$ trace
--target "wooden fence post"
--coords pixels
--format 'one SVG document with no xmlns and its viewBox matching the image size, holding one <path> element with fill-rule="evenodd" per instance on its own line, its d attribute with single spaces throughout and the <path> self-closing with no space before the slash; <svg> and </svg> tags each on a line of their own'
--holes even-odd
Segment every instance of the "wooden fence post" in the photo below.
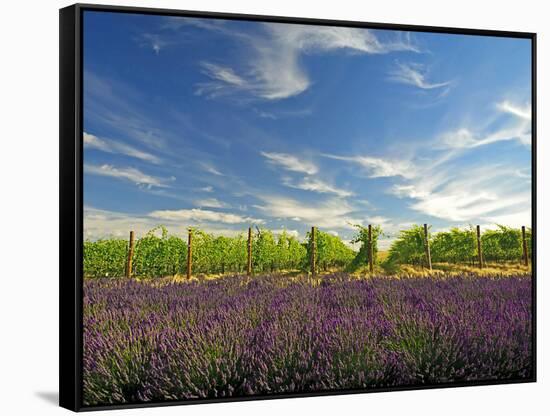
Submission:
<svg viewBox="0 0 550 416">
<path fill-rule="evenodd" d="M 193 229 L 189 228 L 188 232 L 188 236 L 187 257 L 187 279 L 190 279 L 192 274 L 192 230 Z"/>
<path fill-rule="evenodd" d="M 482 244 L 481 246 L 481 232 L 480 227 L 478 224 L 476 227 L 477 242 L 478 260 L 478 265 L 481 270 L 483 267 Z"/>
<path fill-rule="evenodd" d="M 526 238 L 526 231 L 525 226 L 522 226 L 522 237 L 523 257 L 523 261 L 525 266 L 528 266 L 529 262 L 528 257 L 528 250 Z"/>
<path fill-rule="evenodd" d="M 131 278 L 132 274 L 132 265 L 134 250 L 134 231 L 130 231 L 127 262 L 126 267 L 126 276 L 127 278 Z"/>
<path fill-rule="evenodd" d="M 252 273 L 252 229 L 250 226 L 248 229 L 248 250 L 247 269 L 247 274 L 249 277 Z"/>
<path fill-rule="evenodd" d="M 311 270 L 311 274 L 313 277 L 316 273 L 316 230 L 315 226 L 312 226 L 311 229 L 310 243 L 311 245 L 311 255 L 310 262 Z"/>
<path fill-rule="evenodd" d="M 428 267 L 431 272 L 432 269 L 432 265 L 430 249 L 429 242 L 428 228 L 428 224 L 424 224 L 424 231 L 425 249 L 426 259 Z"/>
<path fill-rule="evenodd" d="M 372 229 L 372 225 L 368 223 L 368 253 L 369 273 L 373 273 L 374 268 L 373 267 L 373 252 Z"/>
</svg>

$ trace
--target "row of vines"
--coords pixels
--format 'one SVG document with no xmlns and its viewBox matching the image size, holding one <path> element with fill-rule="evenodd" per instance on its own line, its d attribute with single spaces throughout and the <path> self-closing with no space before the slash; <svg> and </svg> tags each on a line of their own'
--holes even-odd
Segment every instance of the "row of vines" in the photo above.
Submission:
<svg viewBox="0 0 550 416">
<path fill-rule="evenodd" d="M 352 250 L 338 237 L 319 230 L 315 231 L 315 257 L 317 270 L 324 271 L 336 269 L 354 271 L 367 265 L 371 247 L 373 263 L 383 266 L 387 272 L 401 264 L 426 265 L 425 238 L 423 227 L 416 225 L 399 232 L 390 247 L 387 257 L 381 263 L 379 259 L 378 240 L 385 235 L 379 226 L 372 227 L 370 238 L 366 227 L 355 225 L 357 232 L 352 242 L 357 244 L 359 251 Z M 277 234 L 265 229 L 256 229 L 252 236 L 252 269 L 254 273 L 268 273 L 284 271 L 309 271 L 312 253 L 311 232 L 307 233 L 303 241 L 285 232 Z M 160 277 L 186 273 L 187 261 L 187 242 L 185 238 L 169 234 L 165 227 L 159 226 L 136 241 L 133 257 L 131 275 L 138 277 Z M 246 271 L 248 258 L 247 238 L 244 233 L 233 237 L 217 236 L 195 229 L 193 229 L 192 274 L 209 274 L 242 273 Z M 84 258 L 83 265 L 85 277 L 124 277 L 128 253 L 128 240 L 111 238 L 84 242 Z M 477 255 L 477 244 L 475 228 L 470 227 L 465 229 L 454 228 L 448 231 L 428 234 L 432 262 L 473 263 Z M 517 261 L 522 259 L 522 237 L 520 229 L 500 226 L 496 229 L 484 231 L 481 237 L 484 261 L 495 263 Z M 527 229 L 528 252 L 531 253 L 531 230 Z"/>
<path fill-rule="evenodd" d="M 136 242 L 132 262 L 132 275 L 139 277 L 152 277 L 167 276 L 186 273 L 187 261 L 187 241 L 177 236 L 169 235 L 166 229 L 161 226 L 150 231 Z M 304 271 L 308 270 L 311 253 L 310 234 L 306 236 L 305 243 L 285 231 L 276 235 L 271 230 L 257 229 L 252 236 L 252 268 L 255 273 L 267 273 L 294 270 Z M 248 257 L 247 238 L 243 233 L 234 237 L 217 236 L 195 229 L 193 229 L 192 268 L 193 274 L 209 274 L 242 273 L 246 271 Z M 84 277 L 117 277 L 124 276 L 128 252 L 128 241 L 121 239 L 105 239 L 84 242 Z M 321 231 L 316 231 L 316 259 L 320 270 L 346 267 L 357 254 L 337 237 Z"/>
<path fill-rule="evenodd" d="M 463 263 L 473 265 L 478 256 L 477 237 L 475 228 L 471 226 L 467 228 L 453 228 L 448 231 L 427 234 L 430 248 L 432 263 L 442 262 L 458 264 Z M 513 228 L 500 225 L 495 229 L 485 230 L 481 235 L 482 258 L 484 262 L 501 263 L 521 261 L 523 254 L 523 241 L 521 229 Z M 426 239 L 423 227 L 415 225 L 408 229 L 400 231 L 398 236 L 391 245 L 388 256 L 385 260 L 386 269 L 399 264 L 426 265 Z M 532 236 L 531 229 L 526 229 L 526 238 L 528 253 L 531 253 L 531 246 Z"/>
</svg>

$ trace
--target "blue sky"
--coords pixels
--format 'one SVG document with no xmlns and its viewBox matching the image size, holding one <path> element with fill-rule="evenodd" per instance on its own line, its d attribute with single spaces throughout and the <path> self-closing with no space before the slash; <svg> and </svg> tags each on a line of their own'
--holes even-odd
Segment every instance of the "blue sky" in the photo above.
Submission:
<svg viewBox="0 0 550 416">
<path fill-rule="evenodd" d="M 387 232 L 386 245 L 399 229 L 414 223 L 430 223 L 434 231 L 471 224 L 493 227 L 497 223 L 513 226 L 530 225 L 531 193 L 531 93 L 530 40 L 518 39 L 204 19 L 86 11 L 84 19 L 84 168 L 85 239 L 127 235 L 131 228 L 141 234 L 161 223 L 174 233 L 183 233 L 191 225 L 217 234 L 234 235 L 254 224 L 277 231 L 284 229 L 301 237 L 312 224 L 349 241 L 354 233 L 352 224 L 379 224 Z"/>
</svg>

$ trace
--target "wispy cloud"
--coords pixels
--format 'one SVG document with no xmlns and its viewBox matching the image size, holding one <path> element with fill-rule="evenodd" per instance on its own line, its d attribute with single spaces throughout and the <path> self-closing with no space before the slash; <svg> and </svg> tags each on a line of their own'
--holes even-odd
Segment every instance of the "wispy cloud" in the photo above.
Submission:
<svg viewBox="0 0 550 416">
<path fill-rule="evenodd" d="M 109 132 L 110 137 L 116 137 L 135 148 L 142 147 L 149 150 L 164 163 L 179 161 L 188 165 L 188 160 L 207 160 L 210 155 L 201 148 L 195 139 L 200 138 L 224 146 L 225 140 L 213 137 L 209 133 L 209 128 L 196 126 L 192 118 L 168 106 L 156 112 L 150 108 L 151 99 L 146 92 L 117 79 L 103 77 L 93 72 L 86 70 L 84 74 L 84 105 L 86 109 L 86 117 L 85 124 L 93 126 Z M 91 128 L 87 127 L 89 133 Z"/>
<path fill-rule="evenodd" d="M 411 178 L 415 176 L 416 168 L 410 161 L 367 156 L 342 156 L 330 154 L 323 154 L 323 156 L 328 158 L 350 162 L 357 164 L 367 170 L 369 177 L 374 178 L 400 176 L 406 178 Z"/>
<path fill-rule="evenodd" d="M 84 132 L 83 137 L 84 146 L 87 148 L 91 148 L 110 153 L 122 154 L 128 156 L 139 159 L 156 164 L 160 164 L 161 159 L 150 153 L 139 150 L 133 147 L 121 142 L 110 139 L 100 138 L 90 133 Z"/>
<path fill-rule="evenodd" d="M 501 129 L 484 135 L 475 133 L 466 128 L 462 128 L 458 130 L 446 133 L 441 136 L 441 142 L 445 147 L 459 149 L 475 148 L 498 142 L 505 141 L 518 140 L 523 144 L 529 146 L 531 142 L 530 128 L 522 123 L 517 125 Z"/>
<path fill-rule="evenodd" d="M 409 51 L 418 52 L 418 48 L 412 43 L 408 35 L 385 41 L 380 40 L 375 31 L 365 29 L 306 25 L 266 23 L 262 25 L 263 33 L 253 38 L 243 37 L 248 42 L 252 52 L 248 60 L 240 71 L 229 67 L 211 63 L 202 63 L 208 70 L 204 72 L 212 80 L 198 84 L 197 93 L 215 96 L 236 91 L 246 92 L 256 97 L 271 100 L 280 100 L 301 94 L 310 87 L 311 81 L 307 72 L 300 62 L 300 57 L 305 54 L 324 53 L 336 50 L 342 50 L 357 54 L 383 54 L 396 51 Z M 212 29 L 218 30 L 219 26 Z"/>
<path fill-rule="evenodd" d="M 524 169 L 518 169 L 515 171 L 515 175 L 520 178 L 527 179 L 529 179 L 530 180 L 532 175 L 531 174 L 531 168 L 526 168 Z"/>
<path fill-rule="evenodd" d="M 208 198 L 206 199 L 202 199 L 196 200 L 194 201 L 195 205 L 200 206 L 198 207 L 217 208 L 228 208 L 230 205 L 215 198 Z"/>
<path fill-rule="evenodd" d="M 522 107 L 507 101 L 495 104 L 499 112 L 513 116 L 512 120 L 498 128 L 487 131 L 476 132 L 471 129 L 464 127 L 442 134 L 437 145 L 446 148 L 463 149 L 474 148 L 498 142 L 516 140 L 527 146 L 531 146 L 531 106 L 526 106 Z"/>
<path fill-rule="evenodd" d="M 99 165 L 84 164 L 84 170 L 85 174 L 104 176 L 129 181 L 137 185 L 144 185 L 148 187 L 169 187 L 167 182 L 172 181 L 176 178 L 173 177 L 168 179 L 148 175 L 135 168 L 129 167 L 123 167 L 121 168 L 106 164 Z"/>
<path fill-rule="evenodd" d="M 195 95 L 206 95 L 211 98 L 213 98 L 221 95 L 225 95 L 238 90 L 248 90 L 252 88 L 248 81 L 235 73 L 235 72 L 232 68 L 207 62 L 202 62 L 201 65 L 203 68 L 203 73 L 215 81 L 209 82 L 199 83 L 195 91 Z"/>
<path fill-rule="evenodd" d="M 262 224 L 265 222 L 261 219 L 246 217 L 231 213 L 200 209 L 182 209 L 180 210 L 157 210 L 148 214 L 150 217 L 166 221 L 183 221 L 206 222 L 213 222 L 229 224 L 238 224 L 251 223 Z"/>
<path fill-rule="evenodd" d="M 84 71 L 84 104 L 86 108 L 86 116 L 89 121 L 100 124 L 104 128 L 115 130 L 116 134 L 132 141 L 137 141 L 149 148 L 160 151 L 166 148 L 168 132 L 158 125 L 158 121 L 153 119 L 142 108 L 144 99 L 139 91 L 125 84 L 101 77 L 91 71 Z"/>
<path fill-rule="evenodd" d="M 96 207 L 84 206 L 84 238 L 92 240 L 114 237 L 121 238 L 128 238 L 129 232 L 133 231 L 139 236 L 146 234 L 148 231 L 159 225 L 157 221 L 151 218 L 144 216 L 136 215 L 95 208 Z M 172 232 L 180 232 L 182 235 L 186 228 L 182 227 L 178 230 L 171 229 Z"/>
<path fill-rule="evenodd" d="M 226 21 L 217 19 L 189 17 L 173 16 L 169 16 L 164 19 L 161 29 L 178 30 L 184 28 L 199 28 L 211 31 L 217 31 L 227 35 L 232 33 L 232 31 L 226 27 Z"/>
<path fill-rule="evenodd" d="M 451 86 L 452 81 L 436 82 L 431 82 L 427 80 L 427 70 L 425 65 L 414 63 L 401 63 L 397 62 L 395 67 L 390 73 L 389 79 L 392 81 L 408 85 L 414 86 L 421 89 L 428 90 Z"/>
<path fill-rule="evenodd" d="M 317 203 L 313 202 L 309 203 L 302 202 L 291 198 L 274 195 L 260 195 L 263 204 L 253 206 L 268 216 L 274 218 L 281 218 L 298 222 L 304 224 L 313 225 L 325 228 L 332 228 L 353 229 L 352 224 L 362 223 L 362 220 L 354 217 L 354 208 L 346 201 L 339 198 L 326 199 Z"/>
<path fill-rule="evenodd" d="M 389 223 L 390 221 L 390 219 L 386 217 L 380 216 L 368 216 L 366 219 L 368 222 L 374 225 L 384 225 Z"/>
<path fill-rule="evenodd" d="M 414 201 L 408 206 L 414 210 L 433 217 L 455 222 L 465 222 L 493 217 L 504 210 L 524 209 L 530 205 L 531 192 L 516 180 L 513 169 L 494 164 L 476 168 L 464 166 L 435 171 L 431 169 L 420 170 L 417 177 L 405 184 L 395 184 L 389 192 L 400 198 L 409 198 Z"/>
<path fill-rule="evenodd" d="M 317 178 L 306 177 L 297 182 L 293 181 L 292 178 L 284 177 L 283 182 L 284 185 L 292 188 L 315 192 L 325 194 L 334 194 L 340 197 L 349 197 L 354 195 L 354 193 L 350 191 L 343 189 L 338 188 Z"/>
<path fill-rule="evenodd" d="M 206 162 L 201 162 L 200 165 L 203 170 L 213 175 L 220 176 L 224 176 L 224 174 L 217 169 L 213 164 Z"/>
<path fill-rule="evenodd" d="M 531 105 L 529 104 L 522 106 L 512 102 L 506 100 L 501 102 L 497 103 L 497 107 L 500 111 L 512 114 L 524 120 L 531 121 L 532 113 Z"/>
<path fill-rule="evenodd" d="M 530 211 L 531 193 L 525 182 L 531 178 L 529 169 L 518 170 L 517 165 L 510 165 L 493 163 L 477 164 L 465 163 L 469 150 L 499 142 L 516 140 L 529 147 L 531 141 L 530 112 L 528 106 L 519 106 L 510 102 L 501 102 L 494 106 L 497 111 L 486 125 L 476 128 L 462 127 L 439 135 L 431 145 L 431 149 L 435 151 L 429 159 L 425 159 L 425 153 L 411 160 L 417 161 L 414 175 L 404 176 L 390 188 L 389 193 L 399 198 L 411 199 L 408 207 L 425 215 L 456 223 L 495 221 L 501 221 L 505 225 L 518 225 L 510 222 L 513 217 L 509 213 Z M 525 215 L 519 215 L 525 222 Z"/>
<path fill-rule="evenodd" d="M 299 159 L 295 156 L 289 154 L 272 152 L 263 152 L 262 150 L 261 155 L 267 159 L 269 163 L 279 166 L 286 170 L 296 172 L 304 173 L 310 175 L 312 175 L 318 172 L 318 167 L 313 163 L 309 161 Z"/>
<path fill-rule="evenodd" d="M 148 47 L 157 55 L 159 55 L 160 51 L 164 48 L 170 43 L 164 37 L 159 34 L 151 33 L 145 33 L 141 35 L 139 41 L 142 46 Z"/>
<path fill-rule="evenodd" d="M 528 227 L 532 226 L 532 214 L 531 209 L 523 209 L 518 211 L 516 209 L 514 212 L 510 213 L 495 215 L 491 215 L 483 218 L 490 223 L 484 226 L 486 227 L 492 225 L 499 224 L 518 228 L 522 226 L 526 226 Z"/>
<path fill-rule="evenodd" d="M 312 108 L 293 109 L 287 110 L 266 111 L 255 108 L 252 109 L 260 118 L 266 119 L 277 120 L 283 118 L 294 118 L 305 117 L 309 116 L 313 114 Z"/>
<path fill-rule="evenodd" d="M 245 233 L 245 223 L 254 223 L 254 221 L 248 221 L 236 223 L 225 221 L 219 221 L 221 217 L 202 213 L 171 216 L 167 214 L 158 215 L 155 211 L 143 214 L 136 214 L 106 210 L 93 207 L 84 206 L 84 221 L 85 227 L 84 238 L 92 240 L 111 237 L 128 238 L 129 231 L 134 231 L 138 239 L 154 228 L 160 225 L 165 225 L 170 234 L 185 237 L 189 226 L 199 226 L 201 230 L 215 235 L 234 236 Z M 228 220 L 222 216 L 222 220 Z"/>
</svg>

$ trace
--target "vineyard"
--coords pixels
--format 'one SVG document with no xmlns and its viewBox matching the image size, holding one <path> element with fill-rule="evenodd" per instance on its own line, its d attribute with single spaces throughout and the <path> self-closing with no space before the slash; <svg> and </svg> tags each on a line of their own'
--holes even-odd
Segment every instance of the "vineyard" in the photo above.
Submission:
<svg viewBox="0 0 550 416">
<path fill-rule="evenodd" d="M 121 239 L 105 239 L 84 242 L 83 270 L 85 278 L 116 277 L 130 276 L 139 277 L 159 277 L 179 275 L 197 275 L 245 273 L 304 272 L 315 273 L 339 270 L 349 272 L 364 271 L 369 272 L 382 271 L 387 274 L 396 274 L 404 264 L 425 268 L 437 268 L 439 264 L 469 265 L 483 267 L 488 264 L 527 263 L 531 252 L 531 230 L 499 226 L 494 230 L 486 230 L 478 235 L 474 227 L 431 233 L 428 227 L 417 225 L 401 231 L 395 237 L 384 259 L 379 259 L 378 240 L 385 235 L 380 226 L 364 227 L 356 225 L 357 232 L 352 242 L 358 245 L 358 251 L 354 251 L 338 237 L 314 228 L 309 232 L 302 241 L 284 231 L 276 236 L 272 231 L 264 229 L 249 230 L 249 235 L 242 234 L 235 237 L 217 236 L 195 229 L 191 230 L 192 240 L 191 256 L 188 256 L 190 240 L 169 234 L 165 227 L 159 226 L 134 242 Z"/>
</svg>

